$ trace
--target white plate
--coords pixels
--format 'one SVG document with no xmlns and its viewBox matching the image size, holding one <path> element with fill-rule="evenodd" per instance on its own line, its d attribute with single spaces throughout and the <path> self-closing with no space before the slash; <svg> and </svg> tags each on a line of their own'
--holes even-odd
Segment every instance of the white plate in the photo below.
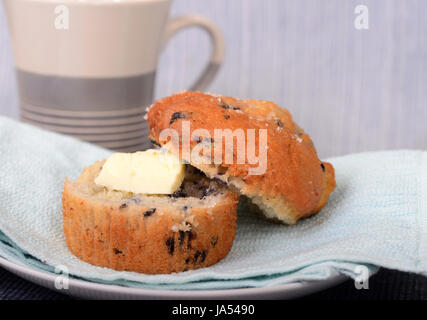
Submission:
<svg viewBox="0 0 427 320">
<path fill-rule="evenodd" d="M 349 278 L 343 275 L 335 276 L 325 280 L 320 281 L 302 282 L 256 288 L 248 288 L 217 290 L 161 290 L 132 288 L 120 286 L 103 284 L 74 279 L 69 279 L 69 288 L 66 290 L 57 290 L 54 285 L 56 276 L 53 274 L 42 272 L 26 267 L 20 266 L 0 257 L 0 265 L 11 272 L 29 281 L 55 291 L 77 297 L 92 299 L 145 299 L 149 300 L 156 299 L 185 300 L 189 299 L 193 300 L 198 299 L 289 299 L 304 296 L 336 285 L 348 279 Z"/>
</svg>

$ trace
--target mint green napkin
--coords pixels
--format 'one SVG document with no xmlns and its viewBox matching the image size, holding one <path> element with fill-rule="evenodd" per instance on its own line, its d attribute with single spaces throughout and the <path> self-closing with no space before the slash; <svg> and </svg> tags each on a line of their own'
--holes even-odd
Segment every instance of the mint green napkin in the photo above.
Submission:
<svg viewBox="0 0 427 320">
<path fill-rule="evenodd" d="M 53 273 L 55 266 L 63 265 L 67 267 L 71 275 L 91 281 L 137 287 L 165 289 L 218 289 L 244 287 L 255 287 L 299 281 L 324 279 L 342 273 L 354 278 L 360 275 L 360 265 L 365 266 L 370 274 L 381 267 L 427 274 L 427 153 L 420 151 L 394 151 L 358 154 L 330 159 L 336 170 L 337 188 L 326 207 L 314 217 L 300 221 L 293 226 L 278 225 L 265 220 L 250 212 L 244 207 L 239 208 L 238 228 L 233 248 L 227 257 L 216 265 L 207 268 L 175 274 L 151 275 L 115 271 L 90 265 L 74 257 L 66 247 L 62 230 L 61 195 L 65 176 L 76 179 L 84 167 L 109 155 L 110 151 L 64 136 L 56 134 L 0 117 L 0 255 L 17 264 Z"/>
</svg>

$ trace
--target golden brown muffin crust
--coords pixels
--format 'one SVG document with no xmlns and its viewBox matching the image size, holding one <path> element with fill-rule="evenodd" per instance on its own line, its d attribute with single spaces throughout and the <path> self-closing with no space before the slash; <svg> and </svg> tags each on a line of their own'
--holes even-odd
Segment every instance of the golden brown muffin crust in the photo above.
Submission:
<svg viewBox="0 0 427 320">
<path fill-rule="evenodd" d="M 178 272 L 209 266 L 224 258 L 232 247 L 236 228 L 238 194 L 227 191 L 218 202 L 213 205 L 187 208 L 182 210 L 170 206 L 146 207 L 143 203 L 137 204 L 134 197 L 117 200 L 107 200 L 92 196 L 86 192 L 83 181 L 99 172 L 102 162 L 98 162 L 85 169 L 81 177 L 74 182 L 66 180 L 62 199 L 63 209 L 63 228 L 67 245 L 71 252 L 80 259 L 97 266 L 120 270 L 132 271 L 149 274 L 154 274 Z"/>
<path fill-rule="evenodd" d="M 268 147 L 267 152 L 267 171 L 261 175 L 248 175 L 249 169 L 257 165 L 243 164 L 226 164 L 224 160 L 224 151 L 222 167 L 227 173 L 227 177 L 238 178 L 239 191 L 250 198 L 261 207 L 268 217 L 278 219 L 286 223 L 294 223 L 300 218 L 309 216 L 319 211 L 327 201 L 328 197 L 335 187 L 334 171 L 330 163 L 320 162 L 310 136 L 294 123 L 290 114 L 286 109 L 281 108 L 272 102 L 247 99 L 243 100 L 198 92 L 185 91 L 156 101 L 150 108 L 148 114 L 148 121 L 150 129 L 150 138 L 163 146 L 167 141 L 159 141 L 159 136 L 163 129 L 171 128 L 175 130 L 182 136 L 181 126 L 183 120 L 189 121 L 191 126 L 191 132 L 197 129 L 207 129 L 213 138 L 215 129 L 229 129 L 233 131 L 240 128 L 244 129 L 267 130 Z M 209 167 L 192 163 L 207 174 Z M 255 144 L 258 151 L 259 138 L 256 134 Z M 191 141 L 191 149 L 196 145 L 198 141 Z M 234 143 L 234 159 L 236 159 L 236 143 Z"/>
</svg>

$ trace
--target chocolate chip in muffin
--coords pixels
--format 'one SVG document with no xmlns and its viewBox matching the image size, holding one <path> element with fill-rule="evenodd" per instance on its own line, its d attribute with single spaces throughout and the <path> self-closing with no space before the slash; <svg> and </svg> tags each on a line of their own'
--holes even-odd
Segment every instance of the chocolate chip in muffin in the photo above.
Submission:
<svg viewBox="0 0 427 320">
<path fill-rule="evenodd" d="M 173 194 L 167 196 L 174 198 L 178 198 L 187 197 L 189 196 L 182 190 L 178 190 L 173 193 Z"/>
<path fill-rule="evenodd" d="M 175 191 L 172 195 L 173 198 L 184 198 L 188 197 L 188 194 L 182 190 L 177 190 L 179 191 Z"/>
<path fill-rule="evenodd" d="M 114 252 L 117 256 L 117 254 L 122 254 L 122 251 L 118 250 L 120 249 L 114 248 Z"/>
<path fill-rule="evenodd" d="M 241 108 L 237 107 L 224 103 L 221 99 L 218 103 L 218 107 L 219 106 L 224 109 L 227 110 L 241 110 L 239 109 Z"/>
<path fill-rule="evenodd" d="M 166 242 L 165 242 L 168 249 L 169 254 L 173 255 L 175 247 L 175 242 L 173 237 L 171 237 L 167 239 Z"/>
<path fill-rule="evenodd" d="M 191 231 L 185 231 L 182 230 L 178 231 L 178 236 L 177 240 L 179 247 L 182 247 L 184 243 L 186 238 L 188 238 L 188 240 L 187 247 L 189 248 L 191 247 L 191 243 L 190 243 L 193 238 L 194 240 L 194 238 Z"/>
<path fill-rule="evenodd" d="M 200 186 L 201 194 L 199 198 L 202 199 L 209 195 L 213 193 L 214 190 L 209 187 L 211 186 L 207 186 L 203 185 L 204 186 Z"/>
<path fill-rule="evenodd" d="M 181 112 L 177 112 L 173 113 L 170 120 L 169 125 L 173 124 L 176 120 L 181 119 L 186 119 L 187 117 L 187 115 L 185 113 Z"/>
<path fill-rule="evenodd" d="M 191 248 L 191 241 L 196 238 L 192 231 L 184 231 L 180 230 L 178 233 L 178 239 L 177 239 L 179 247 L 182 247 L 185 242 L 185 239 L 188 238 L 187 243 L 187 248 Z"/>
<path fill-rule="evenodd" d="M 196 251 L 194 255 L 193 262 L 196 263 L 201 254 L 201 252 L 200 251 Z"/>
<path fill-rule="evenodd" d="M 187 232 L 188 236 L 187 248 L 190 249 L 191 247 L 191 241 L 195 239 L 196 239 L 197 235 L 195 232 L 189 231 Z"/>
<path fill-rule="evenodd" d="M 192 140 L 198 143 L 202 141 L 202 137 L 198 136 L 194 136 Z"/>
<path fill-rule="evenodd" d="M 275 121 L 278 127 L 283 127 L 283 122 L 279 119 L 275 119 Z"/>
<path fill-rule="evenodd" d="M 128 207 L 129 203 L 139 204 L 141 201 L 141 199 L 136 197 L 134 197 L 126 199 L 124 203 L 122 203 L 119 207 L 119 209 L 126 209 L 124 208 Z"/>
<path fill-rule="evenodd" d="M 149 210 L 144 213 L 144 217 L 148 217 L 155 213 L 156 209 L 157 208 L 153 208 Z"/>
<path fill-rule="evenodd" d="M 224 115 L 224 117 L 226 120 L 230 119 L 230 115 Z"/>
<path fill-rule="evenodd" d="M 184 242 L 186 234 L 186 232 L 181 230 L 180 232 L 179 230 L 179 239 L 178 237 L 179 243 L 180 248 Z"/>
<path fill-rule="evenodd" d="M 150 139 L 150 141 L 154 146 L 161 147 L 161 145 L 156 141 L 152 139 Z"/>
<path fill-rule="evenodd" d="M 211 243 L 212 247 L 215 247 L 218 242 L 218 236 L 214 236 L 216 237 L 211 237 Z"/>
<path fill-rule="evenodd" d="M 325 172 L 325 167 L 323 163 L 320 164 L 320 165 L 322 169 L 323 172 Z"/>
<path fill-rule="evenodd" d="M 240 110 L 240 109 L 239 107 L 235 107 L 230 105 L 221 105 L 222 108 L 226 110 Z"/>
<path fill-rule="evenodd" d="M 201 191 L 200 199 L 202 199 L 207 195 L 207 191 L 209 187 L 210 186 L 208 186 L 203 185 L 199 187 L 199 191 L 200 189 Z"/>
<path fill-rule="evenodd" d="M 194 136 L 192 140 L 198 143 L 202 142 L 202 143 L 206 144 L 210 143 L 214 143 L 214 139 L 213 138 L 198 136 Z"/>
<path fill-rule="evenodd" d="M 295 128 L 294 133 L 300 137 L 302 137 L 304 133 L 303 132 L 300 128 Z"/>
<path fill-rule="evenodd" d="M 201 253 L 201 258 L 200 262 L 203 263 L 205 261 L 207 253 L 206 250 L 203 250 Z"/>
</svg>

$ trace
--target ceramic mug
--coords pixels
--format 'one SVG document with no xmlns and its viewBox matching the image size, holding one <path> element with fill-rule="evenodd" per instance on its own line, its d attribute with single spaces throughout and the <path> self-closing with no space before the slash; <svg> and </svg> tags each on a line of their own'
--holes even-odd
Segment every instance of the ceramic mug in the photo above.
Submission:
<svg viewBox="0 0 427 320">
<path fill-rule="evenodd" d="M 152 103 L 158 57 L 167 40 L 177 32 L 185 28 L 197 26 L 206 30 L 212 42 L 211 60 L 191 89 L 203 91 L 212 81 L 222 62 L 225 48 L 223 37 L 217 26 L 199 14 L 168 18 L 171 0 L 4 0 L 11 37 L 21 106 L 21 117 L 23 121 L 51 130 L 71 135 L 107 148 L 123 151 L 143 150 L 149 147 L 147 123 L 143 119 L 146 107 Z"/>
</svg>

